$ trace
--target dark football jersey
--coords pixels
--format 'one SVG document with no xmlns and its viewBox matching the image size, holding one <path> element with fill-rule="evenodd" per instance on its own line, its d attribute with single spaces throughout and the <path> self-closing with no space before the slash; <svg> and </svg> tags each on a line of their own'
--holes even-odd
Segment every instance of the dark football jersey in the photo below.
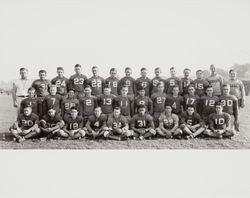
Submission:
<svg viewBox="0 0 250 198">
<path fill-rule="evenodd" d="M 25 130 L 29 129 L 30 128 L 36 124 L 38 123 L 39 119 L 37 115 L 33 113 L 32 113 L 28 116 L 23 115 L 25 114 L 19 114 L 17 118 L 18 126 Z"/>
<path fill-rule="evenodd" d="M 197 109 L 197 104 L 199 103 L 200 97 L 196 95 L 192 96 L 188 94 L 187 93 L 184 97 L 184 110 L 186 110 L 188 105 L 193 105 L 195 109 L 196 111 Z"/>
<path fill-rule="evenodd" d="M 37 116 L 39 113 L 39 103 L 40 101 L 36 98 L 26 98 L 22 100 L 20 106 L 20 113 L 23 113 L 23 109 L 27 106 L 31 106 L 32 108 L 32 113 L 36 114 Z"/>
<path fill-rule="evenodd" d="M 94 130 L 102 128 L 104 124 L 105 124 L 107 120 L 107 116 L 103 114 L 101 114 L 98 118 L 94 115 L 91 115 L 88 119 L 89 126 Z"/>
<path fill-rule="evenodd" d="M 115 106 L 115 97 L 117 96 L 113 95 L 107 95 L 101 94 L 103 95 L 99 96 L 97 100 L 98 100 L 98 103 L 102 110 L 102 113 L 105 114 L 109 114 L 113 113 L 113 110 Z"/>
<path fill-rule="evenodd" d="M 151 95 L 152 95 L 157 92 L 158 92 L 158 90 L 157 86 L 159 82 L 164 82 L 164 79 L 161 77 L 154 77 L 151 82 L 152 92 L 151 90 Z"/>
<path fill-rule="evenodd" d="M 184 99 L 183 97 L 179 95 L 176 97 L 175 97 L 172 95 L 168 95 L 167 99 L 166 100 L 166 104 L 169 104 L 172 108 L 172 113 L 179 115 L 182 113 L 182 108 L 184 104 Z"/>
<path fill-rule="evenodd" d="M 119 82 L 119 86 L 118 93 L 121 94 L 121 91 L 120 93 L 122 86 L 127 86 L 128 88 L 128 95 L 131 95 L 136 94 L 135 79 L 131 77 L 126 77 L 126 76 L 122 78 Z"/>
<path fill-rule="evenodd" d="M 111 88 L 111 94 L 115 95 L 116 97 L 118 94 L 118 87 L 119 79 L 115 77 L 109 77 L 105 80 L 105 84 L 109 84 L 109 85 Z"/>
<path fill-rule="evenodd" d="M 61 110 L 61 108 L 62 96 L 58 94 L 54 95 L 47 95 L 44 100 L 44 101 L 45 106 L 46 110 L 47 113 L 48 109 L 52 108 L 56 109 L 57 112 L 60 112 Z"/>
<path fill-rule="evenodd" d="M 144 105 L 146 108 L 146 112 L 150 114 L 154 113 L 153 112 L 153 103 L 151 99 L 147 96 L 141 97 L 142 96 L 138 96 L 136 97 L 135 98 L 134 102 L 135 108 L 135 112 L 139 112 L 136 110 L 138 110 L 138 106 L 140 105 Z"/>
<path fill-rule="evenodd" d="M 223 112 L 225 112 L 231 115 L 237 116 L 239 113 L 238 105 L 238 101 L 237 97 L 233 95 L 225 96 L 221 95 L 223 96 L 219 96 L 221 97 L 219 98 L 223 105 Z"/>
<path fill-rule="evenodd" d="M 181 84 L 182 90 L 182 94 L 183 96 L 187 94 L 188 94 L 188 89 L 189 85 L 193 83 L 193 80 L 189 78 L 181 78 L 181 82 L 182 86 Z"/>
<path fill-rule="evenodd" d="M 91 86 L 92 90 L 92 95 L 97 96 L 102 94 L 103 92 L 103 86 L 105 82 L 104 78 L 98 76 L 94 77 L 96 76 L 92 76 L 92 77 L 88 79 L 88 83 L 87 84 Z"/>
<path fill-rule="evenodd" d="M 35 88 L 37 95 L 37 97 L 44 97 L 50 93 L 48 92 L 50 84 L 51 84 L 49 80 L 42 80 L 38 79 L 34 81 L 32 85 L 33 88 Z"/>
<path fill-rule="evenodd" d="M 202 123 L 202 120 L 199 114 L 195 112 L 191 115 L 190 116 L 187 112 L 183 112 L 181 116 L 181 124 L 187 124 L 191 126 Z"/>
<path fill-rule="evenodd" d="M 94 114 L 94 110 L 96 106 L 97 108 L 97 100 L 96 96 L 94 96 L 90 95 L 92 96 L 87 96 L 83 97 L 80 101 L 81 115 L 84 116 L 89 116 Z"/>
<path fill-rule="evenodd" d="M 201 113 L 203 117 L 207 117 L 211 114 L 215 112 L 215 103 L 219 101 L 219 98 L 216 96 L 211 96 L 213 97 L 207 96 L 202 96 L 201 99 L 201 105 L 202 109 Z"/>
<path fill-rule="evenodd" d="M 159 118 L 159 122 L 162 122 L 163 123 L 163 127 L 168 130 L 170 130 L 176 125 L 177 127 L 179 123 L 179 119 L 177 115 L 175 114 L 171 114 L 171 116 L 166 116 L 163 112 Z"/>
<path fill-rule="evenodd" d="M 154 124 L 153 119 L 149 114 L 146 114 L 142 116 L 138 114 L 137 114 L 133 116 L 131 122 L 131 127 L 133 127 L 137 129 L 144 128 L 144 129 L 152 127 L 153 128 L 154 128 Z"/>
<path fill-rule="evenodd" d="M 108 118 L 107 125 L 108 127 L 112 127 L 112 129 L 117 128 L 121 128 L 125 127 L 127 123 L 128 123 L 126 118 L 125 117 L 121 115 L 117 118 L 114 117 L 114 115 L 112 115 Z"/>
<path fill-rule="evenodd" d="M 131 98 L 127 96 L 128 97 L 123 97 L 122 95 L 115 97 L 115 106 L 116 106 L 121 108 L 121 115 L 126 116 L 132 116 L 134 113 L 134 100 Z"/>
<path fill-rule="evenodd" d="M 72 75 L 69 79 L 69 88 L 74 90 L 76 92 L 83 92 L 84 90 L 85 84 L 86 86 L 87 77 L 85 75 L 81 74 L 76 74 Z"/>
<path fill-rule="evenodd" d="M 209 85 L 208 81 L 204 79 L 195 79 L 193 82 L 195 89 L 195 94 L 201 97 L 201 96 L 205 95 L 205 91 L 206 89 Z"/>
<path fill-rule="evenodd" d="M 229 114 L 224 112 L 222 114 L 218 114 L 214 113 L 209 116 L 209 128 L 212 130 L 220 130 L 224 129 L 229 125 L 230 119 L 231 119 Z"/>
<path fill-rule="evenodd" d="M 67 95 L 67 91 L 69 87 L 69 80 L 65 77 L 60 77 L 58 76 L 56 77 L 51 80 L 51 84 L 55 84 L 57 87 L 57 94 L 59 94 L 63 96 Z"/>
<path fill-rule="evenodd" d="M 151 92 L 151 81 L 147 76 L 146 78 L 141 77 L 137 79 L 136 79 L 135 83 L 137 91 L 140 87 L 145 89 L 145 96 L 149 96 Z"/>
<path fill-rule="evenodd" d="M 62 108 L 62 113 L 63 115 L 68 114 L 69 114 L 72 107 L 76 107 L 79 111 L 80 110 L 79 105 L 79 100 L 74 98 L 75 99 L 71 99 L 67 98 L 62 101 L 62 106 L 61 104 Z"/>
<path fill-rule="evenodd" d="M 156 112 L 164 112 L 165 108 L 166 101 L 167 95 L 164 93 L 154 93 L 151 97 L 151 99 L 153 103 L 153 110 L 154 114 Z"/>
<path fill-rule="evenodd" d="M 75 130 L 79 129 L 83 127 L 83 120 L 82 116 L 79 116 L 79 115 L 75 118 L 77 119 L 74 119 L 70 116 L 66 116 L 64 119 L 66 129 L 69 130 Z"/>
<path fill-rule="evenodd" d="M 45 121 L 47 126 L 46 128 L 50 128 L 56 126 L 56 124 L 62 121 L 62 120 L 61 116 L 57 115 L 56 115 L 53 117 L 52 117 L 48 115 L 44 115 L 41 120 L 40 122 L 43 121 Z"/>
<path fill-rule="evenodd" d="M 165 82 L 165 86 L 166 92 L 168 94 L 172 94 L 173 88 L 175 86 L 179 86 L 180 93 L 182 90 L 181 79 L 180 79 L 177 77 L 172 77 L 168 78 Z"/>
</svg>

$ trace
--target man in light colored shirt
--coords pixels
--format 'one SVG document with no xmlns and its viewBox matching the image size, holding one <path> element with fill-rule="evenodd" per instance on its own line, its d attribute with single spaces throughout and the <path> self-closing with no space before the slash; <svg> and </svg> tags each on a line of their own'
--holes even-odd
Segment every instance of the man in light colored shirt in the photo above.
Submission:
<svg viewBox="0 0 250 198">
<path fill-rule="evenodd" d="M 28 90 L 32 85 L 32 80 L 28 79 L 28 70 L 25 68 L 20 68 L 20 74 L 21 78 L 16 80 L 14 80 L 13 85 L 12 95 L 13 101 L 13 106 L 18 110 L 20 106 L 21 101 L 28 96 Z"/>
</svg>

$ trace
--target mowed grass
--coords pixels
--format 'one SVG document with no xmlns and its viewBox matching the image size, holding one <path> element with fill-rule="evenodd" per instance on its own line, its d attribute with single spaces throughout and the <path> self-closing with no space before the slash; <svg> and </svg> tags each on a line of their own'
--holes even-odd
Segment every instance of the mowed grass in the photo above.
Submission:
<svg viewBox="0 0 250 198">
<path fill-rule="evenodd" d="M 138 141 L 132 140 L 123 141 L 103 140 L 84 140 L 86 139 L 78 140 L 52 140 L 48 141 L 32 140 L 28 140 L 22 143 L 17 143 L 12 141 L 12 140 L 8 135 L 8 128 L 13 122 L 16 118 L 16 110 L 12 106 L 12 100 L 11 96 L 1 95 L 0 98 L 0 148 L 5 149 L 245 149 L 250 148 L 250 131 L 249 133 L 250 125 L 250 97 L 247 97 L 246 108 L 240 111 L 241 116 L 240 121 L 241 128 L 241 132 L 231 139 L 220 140 L 212 139 L 201 139 L 201 138 L 190 140 L 174 140 L 158 139 Z M 3 133 L 6 133 L 6 138 L 7 139 L 3 140 Z"/>
</svg>

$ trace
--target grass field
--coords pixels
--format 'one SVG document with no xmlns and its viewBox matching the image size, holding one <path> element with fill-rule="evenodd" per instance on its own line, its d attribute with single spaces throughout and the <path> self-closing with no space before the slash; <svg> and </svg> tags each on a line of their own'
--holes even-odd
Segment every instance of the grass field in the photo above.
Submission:
<svg viewBox="0 0 250 198">
<path fill-rule="evenodd" d="M 16 110 L 12 106 L 12 101 L 11 96 L 1 95 L 0 98 L 0 148 L 5 149 L 245 149 L 250 148 L 250 131 L 249 133 L 250 125 L 250 97 L 247 97 L 246 108 L 240 111 L 241 117 L 240 122 L 241 128 L 241 132 L 231 139 L 222 140 L 208 139 L 179 140 L 172 140 L 158 139 L 138 141 L 132 140 L 123 141 L 101 140 L 66 140 L 52 140 L 44 142 L 37 140 L 29 140 L 22 143 L 17 143 L 12 141 L 12 140 L 8 135 L 8 128 L 13 122 L 16 118 Z M 3 134 L 6 133 L 6 137 L 3 141 Z"/>
</svg>

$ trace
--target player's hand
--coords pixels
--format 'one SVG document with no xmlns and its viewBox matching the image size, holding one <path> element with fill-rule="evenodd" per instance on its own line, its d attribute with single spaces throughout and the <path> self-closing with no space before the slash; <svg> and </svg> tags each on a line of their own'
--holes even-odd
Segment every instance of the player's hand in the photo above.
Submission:
<svg viewBox="0 0 250 198">
<path fill-rule="evenodd" d="M 53 131 L 52 128 L 48 128 L 48 130 L 47 128 L 48 132 L 52 132 Z"/>
<path fill-rule="evenodd" d="M 13 106 L 15 107 L 13 108 L 17 108 L 18 106 L 17 102 L 14 102 Z"/>
<path fill-rule="evenodd" d="M 242 99 L 241 106 L 239 107 L 244 108 L 245 106 L 245 101 L 243 100 Z"/>
<path fill-rule="evenodd" d="M 235 127 L 235 130 L 239 132 L 240 131 L 239 128 L 239 120 L 237 118 L 234 123 Z"/>
</svg>

